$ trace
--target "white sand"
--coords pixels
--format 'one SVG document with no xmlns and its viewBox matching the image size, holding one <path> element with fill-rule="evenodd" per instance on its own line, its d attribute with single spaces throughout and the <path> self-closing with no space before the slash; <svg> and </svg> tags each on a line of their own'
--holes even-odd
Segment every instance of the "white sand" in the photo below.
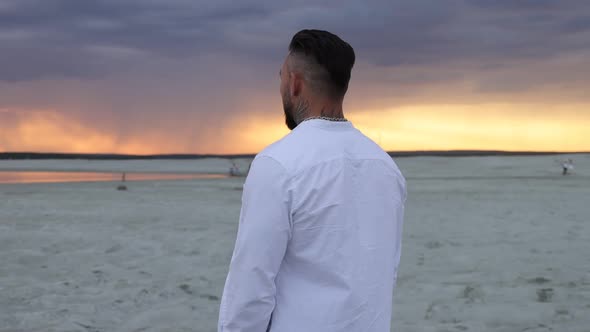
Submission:
<svg viewBox="0 0 590 332">
<path fill-rule="evenodd" d="M 219 301 L 235 237 L 243 178 L 132 182 L 127 192 L 115 191 L 116 183 L 0 184 L 0 332 L 97 331 L 215 331 Z M 576 155 L 574 174 L 563 177 L 555 157 L 417 158 L 398 159 L 398 163 L 408 178 L 409 192 L 402 258 L 394 308 L 393 331 L 409 332 L 440 331 L 550 331 L 589 332 L 590 326 L 590 155 Z M 134 171 L 226 172 L 229 164 L 222 160 L 195 161 L 118 161 L 110 162 L 66 161 L 0 161 L 0 169 Z"/>
</svg>

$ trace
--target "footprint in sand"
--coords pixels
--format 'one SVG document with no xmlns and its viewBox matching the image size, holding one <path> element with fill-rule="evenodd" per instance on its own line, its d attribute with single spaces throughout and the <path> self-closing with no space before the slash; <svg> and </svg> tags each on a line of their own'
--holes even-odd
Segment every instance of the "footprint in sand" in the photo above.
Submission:
<svg viewBox="0 0 590 332">
<path fill-rule="evenodd" d="M 531 284 L 545 284 L 551 282 L 551 279 L 550 279 L 543 277 L 534 277 L 536 278 L 527 279 L 527 282 Z"/>
<path fill-rule="evenodd" d="M 430 241 L 425 244 L 425 246 L 426 248 L 431 249 L 437 249 L 442 247 L 444 245 L 441 242 L 437 241 Z"/>
<path fill-rule="evenodd" d="M 219 301 L 219 297 L 214 295 L 206 294 L 200 295 L 201 298 L 203 298 L 207 299 L 211 301 Z"/>
<path fill-rule="evenodd" d="M 465 299 L 466 304 L 467 303 L 483 303 L 485 299 L 485 294 L 481 286 L 476 284 L 470 284 L 465 287 L 458 297 L 459 298 Z"/>
<path fill-rule="evenodd" d="M 192 295 L 194 293 L 191 288 L 190 285 L 186 284 L 182 284 L 177 287 L 179 288 L 187 294 Z"/>
<path fill-rule="evenodd" d="M 537 295 L 537 302 L 545 303 L 550 302 L 551 302 L 552 299 L 554 294 L 554 290 L 551 288 L 540 288 L 542 289 L 537 289 L 536 293 Z"/>
</svg>

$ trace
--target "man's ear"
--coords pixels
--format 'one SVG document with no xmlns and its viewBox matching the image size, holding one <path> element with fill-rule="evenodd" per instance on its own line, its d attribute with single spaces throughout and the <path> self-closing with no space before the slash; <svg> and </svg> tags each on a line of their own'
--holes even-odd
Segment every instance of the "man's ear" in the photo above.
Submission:
<svg viewBox="0 0 590 332">
<path fill-rule="evenodd" d="M 292 97 L 297 97 L 301 94 L 303 87 L 303 78 L 301 74 L 294 72 L 290 72 L 289 75 L 290 75 L 289 86 L 290 93 Z"/>
</svg>

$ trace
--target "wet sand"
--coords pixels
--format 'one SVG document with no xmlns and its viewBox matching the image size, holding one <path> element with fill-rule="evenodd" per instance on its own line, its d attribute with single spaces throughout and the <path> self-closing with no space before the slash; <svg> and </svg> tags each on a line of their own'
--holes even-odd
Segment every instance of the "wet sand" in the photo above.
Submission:
<svg viewBox="0 0 590 332">
<path fill-rule="evenodd" d="M 219 301 L 235 238 L 243 178 L 161 180 L 128 183 L 128 191 L 116 191 L 117 182 L 0 184 L 0 332 L 97 331 L 215 331 Z M 573 156 L 576 167 L 573 174 L 563 177 L 554 156 L 532 157 L 483 157 L 461 158 L 427 157 L 397 159 L 408 180 L 409 189 L 401 266 L 396 290 L 392 331 L 563 331 L 590 332 L 590 208 L 590 155 Z M 224 160 L 111 162 L 66 161 L 0 161 L 0 169 L 103 171 L 184 172 L 225 173 L 230 165 Z"/>
</svg>

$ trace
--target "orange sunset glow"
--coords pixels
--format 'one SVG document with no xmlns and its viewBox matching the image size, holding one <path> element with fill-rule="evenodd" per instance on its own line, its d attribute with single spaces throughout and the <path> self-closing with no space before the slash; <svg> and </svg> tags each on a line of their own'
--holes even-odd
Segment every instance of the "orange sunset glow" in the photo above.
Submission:
<svg viewBox="0 0 590 332">
<path fill-rule="evenodd" d="M 492 104 L 488 105 L 421 105 L 379 110 L 350 111 L 348 117 L 356 127 L 388 151 L 451 150 L 559 151 L 590 151 L 590 117 L 584 115 L 584 105 L 575 105 L 561 108 L 559 119 L 546 115 L 536 116 L 510 115 L 514 108 L 535 110 L 536 105 L 513 105 Z M 222 154 L 255 153 L 289 133 L 280 116 L 253 115 L 241 123 L 228 122 L 221 130 L 210 132 L 204 137 L 199 137 L 199 143 L 191 142 L 187 143 L 185 138 L 156 128 L 145 128 L 145 134 L 119 139 L 117 135 L 65 117 L 54 111 L 31 111 L 13 127 L 4 127 L 0 133 L 0 151 L 103 153 L 134 154 L 138 155 L 176 153 L 211 153 Z"/>
</svg>

